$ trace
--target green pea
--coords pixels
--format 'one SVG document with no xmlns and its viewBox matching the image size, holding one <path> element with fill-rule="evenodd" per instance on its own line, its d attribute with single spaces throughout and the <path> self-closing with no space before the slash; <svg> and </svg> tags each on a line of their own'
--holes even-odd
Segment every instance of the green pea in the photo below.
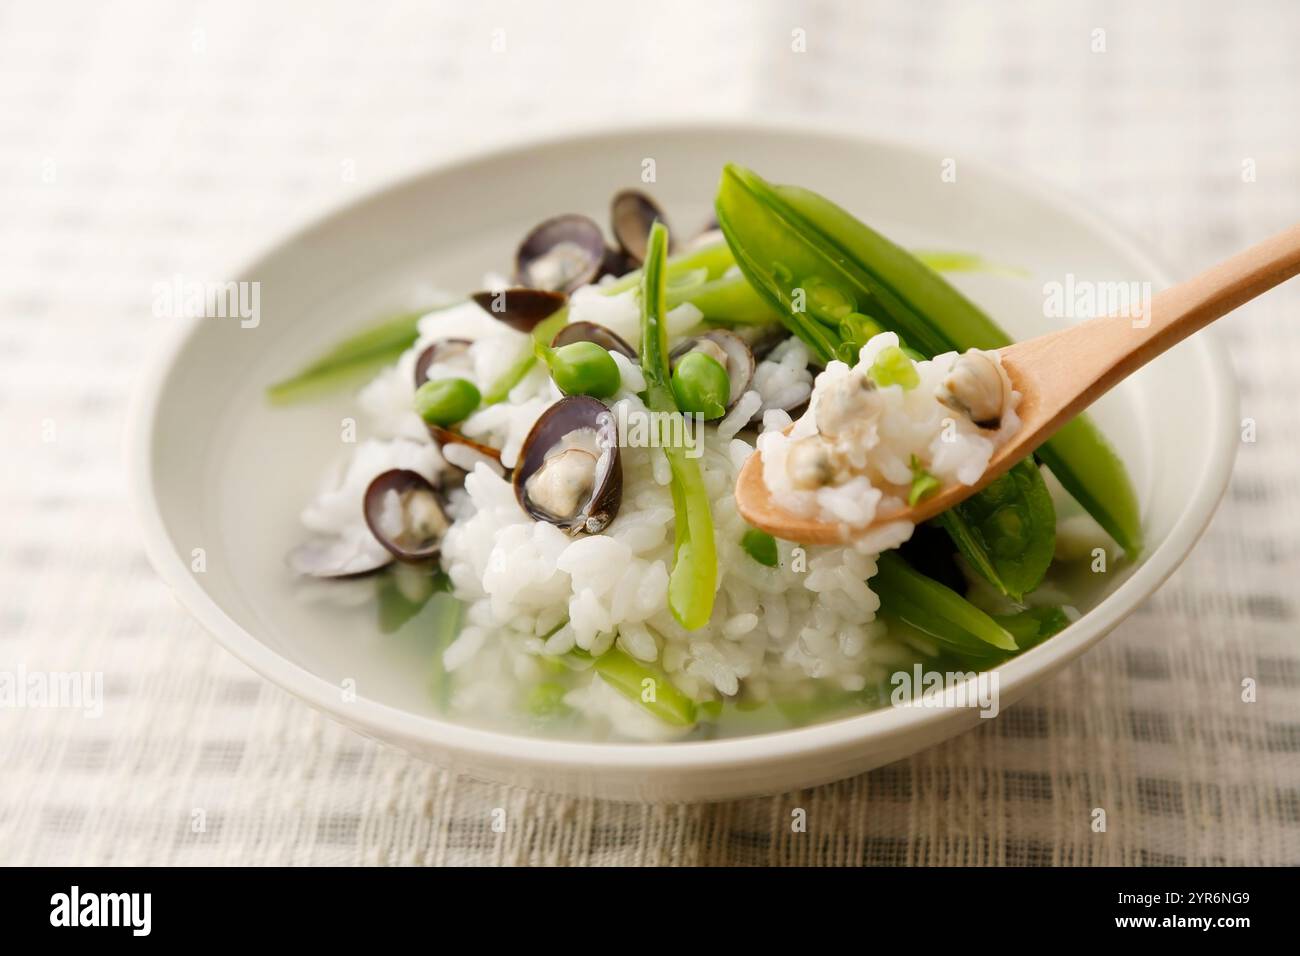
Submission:
<svg viewBox="0 0 1300 956">
<path fill-rule="evenodd" d="M 463 421 L 478 407 L 481 397 L 478 388 L 470 381 L 458 378 L 447 378 L 427 381 L 415 392 L 414 409 L 426 423 L 445 427 L 449 427 Z"/>
<path fill-rule="evenodd" d="M 855 364 L 857 360 L 857 352 L 871 337 L 884 331 L 883 327 L 873 319 L 861 313 L 851 312 L 840 319 L 839 332 L 844 344 L 848 346 L 848 350 L 853 357 L 848 364 Z"/>
<path fill-rule="evenodd" d="M 802 285 L 805 291 L 808 311 L 818 318 L 833 324 L 856 312 L 856 301 L 848 290 L 817 276 L 809 276 L 804 280 Z"/>
<path fill-rule="evenodd" d="M 874 361 L 870 370 L 870 377 L 881 387 L 897 384 L 907 391 L 917 386 L 920 380 L 919 375 L 912 360 L 897 346 L 891 346 L 881 351 Z"/>
<path fill-rule="evenodd" d="M 678 362 L 672 374 L 671 385 L 679 410 L 684 413 L 702 413 L 706 420 L 719 418 L 724 414 L 730 393 L 730 381 L 725 368 L 714 357 L 702 352 L 690 352 Z"/>
<path fill-rule="evenodd" d="M 779 563 L 779 554 L 775 539 L 772 535 L 755 528 L 751 528 L 742 536 L 741 545 L 748 555 L 759 563 L 768 567 L 777 567 Z"/>
<path fill-rule="evenodd" d="M 609 398 L 616 394 L 621 384 L 621 377 L 617 364 L 608 351 L 595 343 L 587 341 L 579 341 L 553 349 L 539 345 L 536 350 L 539 358 L 546 364 L 557 387 L 566 395 L 585 395 L 598 398 Z"/>
</svg>

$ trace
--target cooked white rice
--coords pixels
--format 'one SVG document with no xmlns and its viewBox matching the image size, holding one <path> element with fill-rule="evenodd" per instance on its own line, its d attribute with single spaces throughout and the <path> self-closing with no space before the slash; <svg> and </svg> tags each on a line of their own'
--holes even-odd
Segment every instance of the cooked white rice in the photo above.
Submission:
<svg viewBox="0 0 1300 956">
<path fill-rule="evenodd" d="M 856 527 L 871 525 L 877 516 L 904 506 L 913 477 L 912 458 L 943 484 L 973 484 L 984 474 L 994 451 L 1020 427 L 1015 411 L 1020 397 L 1006 378 L 996 352 L 986 352 L 1005 382 L 1004 402 L 1000 411 L 1000 426 L 995 432 L 978 428 L 967 415 L 956 412 L 936 399 L 936 393 L 958 359 L 958 352 L 942 353 L 931 360 L 914 363 L 920 382 L 908 390 L 897 384 L 874 389 L 873 406 L 878 415 L 855 443 L 854 477 L 841 483 L 811 491 L 795 487 L 788 461 L 793 444 L 818 433 L 817 412 L 823 397 L 852 373 L 866 373 L 883 350 L 899 346 L 898 336 L 889 331 L 875 336 L 862 347 L 856 367 L 835 360 L 817 377 L 810 406 L 787 433 L 770 427 L 757 439 L 762 456 L 764 481 L 779 506 L 790 512 Z M 912 527 L 903 521 L 877 529 L 861 545 L 877 552 L 907 539 Z"/>
<path fill-rule="evenodd" d="M 865 548 L 807 548 L 779 541 L 780 567 L 768 568 L 748 556 L 739 543 L 749 527 L 737 512 L 732 493 L 738 471 L 755 448 L 739 434 L 754 420 L 765 433 L 759 438 L 769 470 L 781 474 L 789 415 L 778 409 L 802 403 L 812 390 L 807 350 L 796 338 L 785 342 L 758 363 L 751 390 L 706 436 L 700 462 L 712 505 L 720 574 L 712 618 L 706 626 L 688 633 L 674 619 L 667 602 L 673 519 L 666 458 L 659 449 L 624 447 L 622 508 L 606 533 L 575 538 L 522 512 L 506 477 L 462 448 L 447 447 L 448 465 L 412 408 L 414 358 L 434 340 L 452 337 L 474 340 L 467 359 L 429 373 L 468 376 L 483 389 L 510 366 L 527 341 L 469 303 L 424 317 L 416 345 L 366 387 L 359 398 L 369 438 L 303 514 L 303 523 L 320 535 L 336 535 L 371 554 L 379 547 L 362 520 L 361 499 L 370 480 L 389 468 L 411 468 L 437 484 L 453 465 L 470 470 L 462 488 L 450 493 L 452 525 L 443 542 L 441 561 L 465 610 L 463 630 L 443 654 L 443 667 L 454 674 L 450 711 L 467 719 L 510 711 L 523 688 L 541 679 L 549 659 L 578 648 L 597 655 L 615 643 L 634 659 L 659 664 L 683 693 L 700 703 L 745 694 L 760 701 L 786 686 L 815 680 L 830 689 L 854 691 L 880 679 L 899 651 L 875 619 L 879 601 L 866 582 L 876 573 L 876 552 L 908 538 L 911 526 L 888 527 Z M 944 480 L 968 480 L 986 463 L 995 441 L 959 424 L 956 444 L 935 444 L 946 410 L 928 397 L 954 357 L 919 364 L 922 387 L 891 397 L 872 462 L 883 477 L 906 484 L 909 454 L 922 454 L 932 472 Z M 508 402 L 482 408 L 462 424 L 465 435 L 498 448 L 506 468 L 516 465 L 521 444 L 540 414 L 561 396 L 540 367 L 513 389 Z M 564 700 L 599 731 L 634 739 L 664 739 L 687 732 L 658 720 L 588 671 Z M 634 292 L 613 297 L 585 288 L 571 298 L 570 321 L 596 321 L 637 345 L 640 314 Z M 820 493 L 817 500 L 790 500 L 795 507 L 817 507 L 854 523 L 868 522 L 883 496 L 866 483 Z M 637 393 L 645 387 L 638 366 L 615 353 L 624 384 L 611 403 L 615 412 L 644 410 Z M 700 313 L 683 305 L 668 316 L 671 338 L 678 338 L 699 326 Z M 896 338 L 878 335 L 861 352 L 866 363 Z M 832 363 L 817 381 L 849 371 L 843 363 Z M 811 411 L 794 424 L 796 438 L 812 423 Z"/>
</svg>

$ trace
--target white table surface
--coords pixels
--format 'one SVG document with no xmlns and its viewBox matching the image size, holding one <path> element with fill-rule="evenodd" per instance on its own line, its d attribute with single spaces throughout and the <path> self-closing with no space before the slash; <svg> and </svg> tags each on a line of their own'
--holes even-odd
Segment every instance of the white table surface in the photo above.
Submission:
<svg viewBox="0 0 1300 956">
<path fill-rule="evenodd" d="M 1151 244 L 1184 274 L 1300 218 L 1300 4 L 1279 2 L 1035 3 L 660 3 L 40 2 L 0 5 L 0 671 L 102 671 L 105 714 L 0 707 L 0 863 L 1150 863 L 1300 863 L 1300 384 L 1300 285 L 1279 290 L 1225 321 L 1225 335 L 1259 439 L 1242 445 L 1231 490 L 1209 532 L 1180 572 L 1101 647 L 988 727 L 852 781 L 801 793 L 708 806 L 626 806 L 521 792 L 456 778 L 341 728 L 266 683 L 219 648 L 175 604 L 146 563 L 126 500 L 118 440 L 127 396 L 154 335 L 149 291 L 160 278 L 213 274 L 302 221 L 394 177 L 470 147 L 576 124 L 654 117 L 811 117 L 870 134 L 917 139 L 1024 170 L 1074 191 Z M 794 835 L 787 824 L 791 806 L 809 810 L 809 832 Z M 1107 833 L 1091 832 L 1090 808 L 1108 808 Z M 500 806 L 516 824 L 494 833 L 490 811 Z M 1258 680 L 1258 701 L 1240 701 L 1244 677 Z M 807 53 L 791 51 L 792 30 L 806 30 Z"/>
</svg>

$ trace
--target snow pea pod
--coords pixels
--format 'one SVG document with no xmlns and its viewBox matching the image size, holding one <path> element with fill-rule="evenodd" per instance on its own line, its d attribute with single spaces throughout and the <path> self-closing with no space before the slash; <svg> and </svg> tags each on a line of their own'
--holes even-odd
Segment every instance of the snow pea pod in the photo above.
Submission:
<svg viewBox="0 0 1300 956">
<path fill-rule="evenodd" d="M 978 254 L 947 250 L 912 249 L 912 254 L 930 268 L 938 272 L 962 272 L 996 274 L 1028 278 L 1029 274 L 1026 270 L 1005 264 L 988 260 Z"/>
<path fill-rule="evenodd" d="M 925 659 L 926 669 L 941 672 L 972 668 L 988 670 L 1042 643 L 1068 626 L 1071 620 L 1060 606 L 1040 606 L 1027 608 L 1014 613 L 990 615 L 992 620 L 1011 634 L 1017 645 L 1017 651 L 1002 650 L 986 644 L 981 648 L 958 649 L 949 644 L 942 645 L 938 655 Z M 905 639 L 909 636 L 925 639 L 925 634 L 897 617 L 889 616 L 888 624 L 892 635 Z"/>
<path fill-rule="evenodd" d="M 434 594 L 408 626 L 420 628 L 415 633 L 426 635 L 432 649 L 433 667 L 429 678 L 431 691 L 439 708 L 445 710 L 449 703 L 453 676 L 443 665 L 443 654 L 458 635 L 462 621 L 463 603 L 444 590 Z"/>
<path fill-rule="evenodd" d="M 1040 584 L 1053 558 L 1055 543 L 1055 511 L 1050 494 L 1042 477 L 1032 459 L 1025 459 L 979 492 L 940 515 L 937 519 L 976 571 L 1004 594 L 1018 601 Z"/>
<path fill-rule="evenodd" d="M 267 396 L 277 404 L 287 403 L 339 384 L 353 381 L 362 374 L 373 371 L 394 361 L 418 340 L 418 322 L 424 315 L 436 310 L 427 308 L 397 315 L 379 322 L 339 342 L 313 362 L 291 377 L 273 384 L 267 388 Z"/>
<path fill-rule="evenodd" d="M 718 570 L 710 501 L 698 460 L 687 456 L 687 449 L 663 436 L 660 445 L 671 469 L 670 490 L 674 508 L 674 560 L 669 579 L 669 607 L 677 621 L 688 630 L 698 629 L 709 621 L 713 609 L 718 577 Z M 668 237 L 664 224 L 656 222 L 649 233 L 647 256 L 640 285 L 641 311 L 641 369 L 647 385 L 643 400 L 651 412 L 659 413 L 656 421 L 663 423 L 667 416 L 680 414 L 671 383 L 665 315 L 665 265 Z"/>
<path fill-rule="evenodd" d="M 961 666 L 975 666 L 981 669 L 987 669 L 998 665 L 1042 643 L 1068 626 L 1071 621 L 1062 607 L 1056 606 L 1029 607 L 1014 613 L 990 615 L 993 620 L 1012 635 L 1018 647 L 1015 652 L 986 648 L 987 653 L 961 652 L 949 649 L 935 661 L 935 669 L 944 670 Z"/>
<path fill-rule="evenodd" d="M 895 617 L 930 636 L 946 648 L 959 653 L 987 655 L 997 650 L 1016 652 L 1018 644 L 1007 630 L 956 592 L 914 570 L 897 553 L 887 552 L 879 556 L 877 573 L 871 582 L 881 601 L 880 611 L 888 617 Z"/>
<path fill-rule="evenodd" d="M 441 572 L 432 575 L 422 566 L 397 563 L 378 576 L 375 603 L 380 631 L 385 634 L 394 633 L 419 613 L 435 594 L 450 591 L 450 579 Z"/>
<path fill-rule="evenodd" d="M 802 188 L 769 184 L 751 171 L 732 164 L 725 167 L 715 204 L 719 224 L 742 272 L 759 293 L 778 311 L 787 327 L 802 338 L 821 362 L 835 357 L 843 338 L 826 321 L 831 316 L 818 316 L 806 288 L 811 284 L 836 286 L 848 300 L 926 356 L 972 348 L 994 350 L 1011 343 L 1009 335 L 930 267 L 823 197 Z M 1141 550 L 1141 528 L 1135 491 L 1121 462 L 1088 417 L 1080 415 L 1045 445 L 1038 453 L 1065 487 L 1131 556 Z"/>
<path fill-rule="evenodd" d="M 594 669 L 609 685 L 663 721 L 678 726 L 688 727 L 695 724 L 697 716 L 695 703 L 673 684 L 659 668 L 636 660 L 617 648 L 612 648 L 594 660 Z"/>
<path fill-rule="evenodd" d="M 1071 623 L 1063 608 L 1056 606 L 1031 607 L 1010 615 L 994 615 L 994 620 L 1011 633 L 1021 651 L 1027 650 L 1059 632 Z"/>
<path fill-rule="evenodd" d="M 711 324 L 730 325 L 764 325 L 778 322 L 780 317 L 767 300 L 760 296 L 742 275 L 727 275 L 683 291 L 679 295 L 673 288 L 668 288 L 667 297 L 669 309 L 684 301 L 689 302 L 701 311 L 704 321 Z"/>
</svg>

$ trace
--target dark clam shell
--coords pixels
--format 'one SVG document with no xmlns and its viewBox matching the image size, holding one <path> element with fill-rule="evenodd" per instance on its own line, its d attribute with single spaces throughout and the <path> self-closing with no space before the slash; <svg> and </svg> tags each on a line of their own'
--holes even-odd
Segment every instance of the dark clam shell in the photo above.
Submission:
<svg viewBox="0 0 1300 956">
<path fill-rule="evenodd" d="M 632 360 L 639 360 L 636 350 L 618 334 L 603 326 L 592 322 L 581 321 L 568 324 L 555 336 L 551 343 L 552 349 L 580 341 L 592 342 L 609 351 L 617 351 Z"/>
<path fill-rule="evenodd" d="M 762 362 L 779 345 L 791 337 L 789 332 L 780 326 L 770 327 L 764 327 L 746 326 L 736 331 L 750 348 L 756 362 Z"/>
<path fill-rule="evenodd" d="M 443 361 L 454 355 L 466 353 L 472 344 L 472 340 L 454 338 L 436 340 L 422 351 L 416 360 L 414 369 L 415 388 L 419 388 L 428 380 L 427 373 L 430 366 L 436 361 Z"/>
<path fill-rule="evenodd" d="M 607 248 L 598 279 L 606 276 L 621 277 L 637 268 L 638 264 L 630 259 L 621 249 Z"/>
<path fill-rule="evenodd" d="M 569 214 L 548 219 L 536 227 L 525 237 L 516 254 L 516 281 L 522 286 L 533 289 L 567 293 L 595 281 L 605 264 L 607 251 L 601 228 L 587 216 Z"/>
<path fill-rule="evenodd" d="M 382 473 L 371 482 L 366 491 L 363 506 L 365 521 L 376 540 L 398 560 L 405 562 L 418 562 L 427 561 L 438 554 L 442 536 L 450 523 L 437 490 L 430 482 L 417 472 L 405 469 L 393 469 Z M 432 508 L 430 523 L 424 527 L 409 528 L 404 526 L 397 534 L 390 534 L 383 524 L 383 511 L 391 493 L 396 493 L 401 501 L 403 520 L 410 518 L 407 498 L 421 496 L 426 507 Z"/>
<path fill-rule="evenodd" d="M 440 426 L 426 423 L 426 427 L 432 437 L 441 447 L 451 443 L 463 445 L 495 461 L 497 465 L 501 466 L 501 458 L 499 450 L 473 440 L 456 431 Z"/>
<path fill-rule="evenodd" d="M 629 262 L 636 266 L 644 262 L 648 235 L 655 221 L 659 221 L 667 225 L 667 220 L 661 208 L 646 193 L 630 189 L 618 192 L 611 202 L 611 230 L 620 248 Z"/>
<path fill-rule="evenodd" d="M 726 369 L 730 382 L 730 390 L 727 406 L 730 410 L 750 387 L 756 366 L 754 355 L 749 346 L 738 334 L 722 329 L 714 329 L 707 332 L 685 339 L 670 351 L 670 361 L 675 362 L 695 348 L 703 339 L 719 345 L 727 356 Z"/>
<path fill-rule="evenodd" d="M 470 298 L 481 308 L 495 319 L 524 334 L 530 334 L 536 326 L 567 304 L 567 296 L 562 293 L 523 287 L 517 287 L 498 291 L 485 291 L 472 294 Z"/>
<path fill-rule="evenodd" d="M 621 503 L 622 475 L 617 428 L 613 413 L 600 400 L 586 396 L 576 395 L 562 398 L 539 417 L 523 444 L 519 463 L 513 474 L 513 487 L 520 506 L 533 519 L 557 525 L 573 535 L 600 533 L 615 519 Z M 592 489 L 572 516 L 561 516 L 548 510 L 535 500 L 529 486 L 530 480 L 567 449 L 586 449 L 596 457 Z M 575 432 L 583 440 L 575 440 Z"/>
</svg>

